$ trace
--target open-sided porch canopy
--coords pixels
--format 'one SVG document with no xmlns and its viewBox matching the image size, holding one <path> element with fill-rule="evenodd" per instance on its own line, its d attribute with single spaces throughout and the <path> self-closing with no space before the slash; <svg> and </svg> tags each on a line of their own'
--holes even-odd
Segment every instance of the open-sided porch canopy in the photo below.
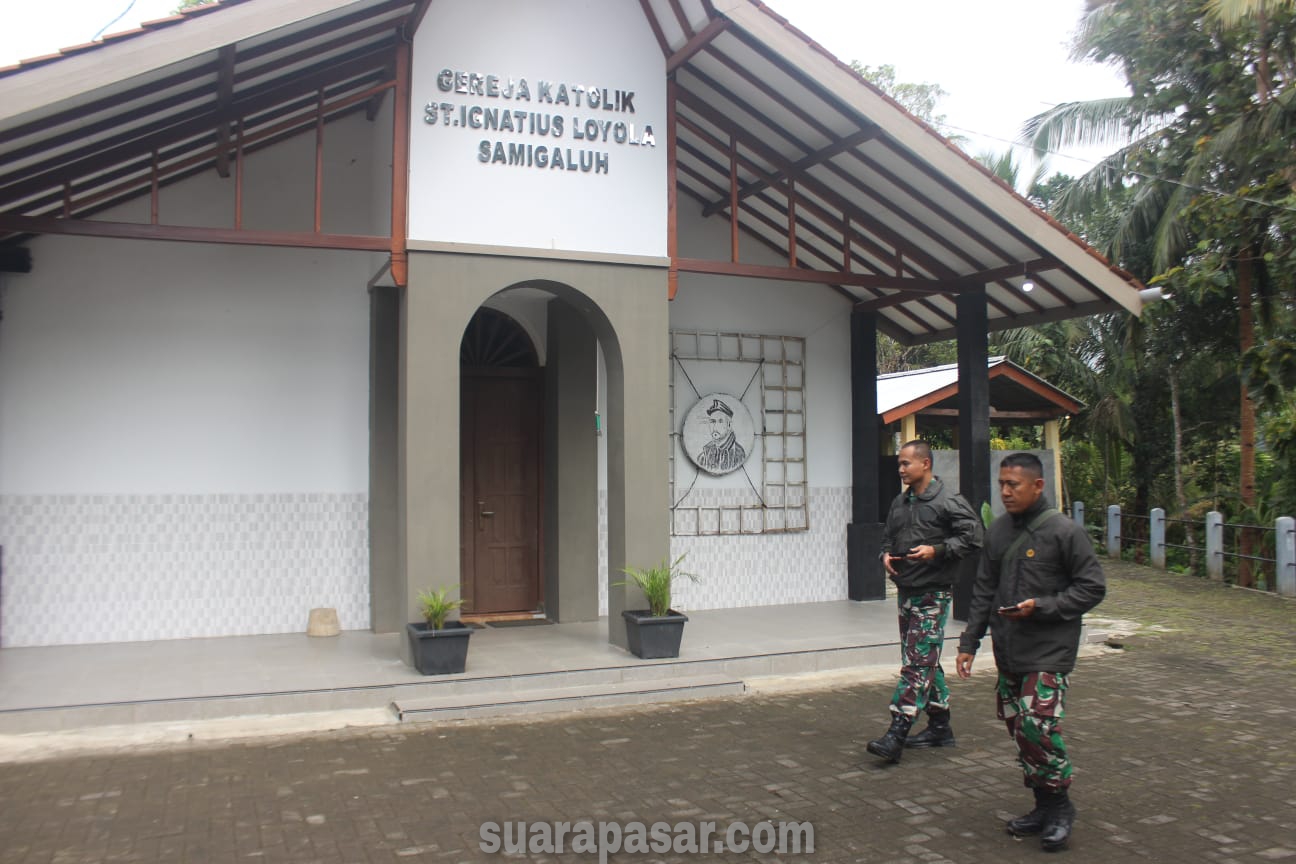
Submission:
<svg viewBox="0 0 1296 864">
<path fill-rule="evenodd" d="M 32 234 L 57 233 L 205 242 L 390 251 L 396 282 L 404 281 L 409 42 L 433 0 L 227 0 L 0 71 L 0 243 L 12 249 Z M 771 9 L 754 0 L 637 0 L 661 47 L 669 86 L 670 200 L 668 246 L 672 272 L 722 273 L 824 284 L 862 311 L 874 312 L 878 328 L 907 343 L 954 337 L 958 295 L 983 289 L 989 330 L 1121 309 L 1140 311 L 1139 285 L 814 43 Z M 294 135 L 315 134 L 322 150 L 327 124 L 358 111 L 376 116 L 389 90 L 394 96 L 392 221 L 386 236 L 328 234 L 318 179 L 315 208 L 296 230 L 258 231 L 241 223 L 242 156 Z M 157 210 L 158 188 L 211 169 L 233 178 L 234 224 L 217 227 L 168 226 Z M 677 256 L 674 212 L 691 205 L 732 224 L 730 260 L 704 261 Z M 92 218 L 111 206 L 146 196 L 153 198 L 149 223 L 106 222 Z M 744 249 L 773 248 L 788 259 L 786 268 L 744 264 Z M 1038 288 L 1027 295 L 1020 287 L 1027 274 Z"/>
</svg>

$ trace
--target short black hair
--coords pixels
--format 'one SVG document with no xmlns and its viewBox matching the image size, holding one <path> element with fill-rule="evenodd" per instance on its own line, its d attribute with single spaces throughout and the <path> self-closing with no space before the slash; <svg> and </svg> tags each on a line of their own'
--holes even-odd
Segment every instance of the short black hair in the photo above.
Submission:
<svg viewBox="0 0 1296 864">
<path fill-rule="evenodd" d="M 1001 463 L 1001 467 L 1018 468 L 1029 474 L 1041 478 L 1045 475 L 1042 462 L 1036 455 L 1026 452 L 1017 452 L 1005 456 Z"/>
<path fill-rule="evenodd" d="M 900 449 L 913 448 L 916 456 L 920 459 L 932 460 L 932 453 L 930 445 L 924 441 L 915 439 L 902 445 Z"/>
</svg>

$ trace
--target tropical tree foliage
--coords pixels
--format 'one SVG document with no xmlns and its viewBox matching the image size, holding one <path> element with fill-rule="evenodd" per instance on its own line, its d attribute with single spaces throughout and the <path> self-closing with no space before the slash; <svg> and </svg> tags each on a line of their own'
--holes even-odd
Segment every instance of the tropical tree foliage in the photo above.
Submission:
<svg viewBox="0 0 1296 864">
<path fill-rule="evenodd" d="M 1296 9 L 1290 1 L 1091 0 L 1074 48 L 1077 58 L 1119 65 L 1129 83 L 1129 97 L 1063 105 L 1027 121 L 1025 134 L 1040 152 L 1071 144 L 1118 144 L 1110 156 L 1075 182 L 1048 189 L 1055 214 L 1124 268 L 1173 292 L 1174 300 L 1137 320 L 1090 322 L 1086 339 L 1104 342 L 1102 362 L 1090 365 L 1105 397 L 1115 394 L 1128 401 L 1125 412 L 1100 410 L 1101 397 L 1080 420 L 1111 467 L 1130 467 L 1135 509 L 1147 507 L 1161 478 L 1174 477 L 1173 499 L 1185 511 L 1205 497 L 1237 518 L 1254 519 L 1275 500 L 1292 494 L 1270 481 L 1271 458 L 1296 453 L 1296 421 L 1280 343 L 1268 338 L 1290 331 L 1293 295 L 1292 252 L 1296 229 L 1296 156 L 1292 144 L 1296 120 Z M 1221 417 L 1221 389 L 1234 389 L 1232 416 Z M 1220 466 L 1235 464 L 1237 475 L 1221 484 Z M 1252 387 L 1243 382 L 1243 367 L 1253 376 Z"/>
</svg>

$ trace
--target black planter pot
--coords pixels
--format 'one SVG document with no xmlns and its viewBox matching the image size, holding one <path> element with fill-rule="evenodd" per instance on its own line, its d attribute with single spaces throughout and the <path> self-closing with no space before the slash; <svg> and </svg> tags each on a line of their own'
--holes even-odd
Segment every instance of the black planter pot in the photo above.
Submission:
<svg viewBox="0 0 1296 864">
<path fill-rule="evenodd" d="M 446 622 L 442 630 L 432 630 L 427 623 L 407 623 L 407 632 L 409 636 L 416 668 L 420 674 L 427 675 L 461 673 L 465 670 L 469 639 L 473 629 L 457 621 Z"/>
<path fill-rule="evenodd" d="M 671 609 L 666 615 L 654 617 L 649 610 L 624 610 L 622 615 L 626 623 L 628 646 L 631 653 L 643 659 L 678 658 L 684 625 L 688 617 Z"/>
</svg>

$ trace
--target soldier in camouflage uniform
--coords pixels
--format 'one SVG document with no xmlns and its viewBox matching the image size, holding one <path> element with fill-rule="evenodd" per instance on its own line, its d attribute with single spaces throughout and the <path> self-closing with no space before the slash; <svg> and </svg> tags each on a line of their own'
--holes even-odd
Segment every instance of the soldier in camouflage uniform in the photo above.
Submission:
<svg viewBox="0 0 1296 864">
<path fill-rule="evenodd" d="M 897 497 L 889 510 L 882 543 L 884 567 L 897 586 L 902 669 L 890 706 L 891 726 L 881 738 L 868 742 L 868 751 L 893 763 L 900 761 L 904 748 L 954 746 L 955 739 L 949 724 L 949 694 L 940 660 L 953 585 L 957 578 L 959 560 L 981 546 L 981 523 L 963 497 L 948 490 L 938 477 L 933 476 L 931 450 L 924 441 L 905 443 L 897 457 L 900 476 L 908 488 Z M 913 722 L 925 709 L 929 719 L 928 728 L 912 738 L 907 737 Z"/>
<path fill-rule="evenodd" d="M 1016 744 L 1026 786 L 1034 791 L 1036 808 L 1006 824 L 1009 832 L 1016 836 L 1040 834 L 1043 849 L 1056 852 L 1067 844 L 1076 815 L 1069 794 L 1073 771 L 1062 734 L 1066 693 L 1078 650 L 1083 614 L 1097 605 L 1105 594 L 1105 578 L 1084 529 L 1051 507 L 1044 497 L 1043 466 L 1035 455 L 1020 453 L 1007 456 L 1000 465 L 999 486 L 1006 513 L 991 524 L 981 556 L 966 628 L 960 638 L 957 672 L 964 679 L 970 675 L 974 657 L 988 626 L 992 630 L 994 655 L 999 674 L 996 688 L 997 712 Z"/>
</svg>

